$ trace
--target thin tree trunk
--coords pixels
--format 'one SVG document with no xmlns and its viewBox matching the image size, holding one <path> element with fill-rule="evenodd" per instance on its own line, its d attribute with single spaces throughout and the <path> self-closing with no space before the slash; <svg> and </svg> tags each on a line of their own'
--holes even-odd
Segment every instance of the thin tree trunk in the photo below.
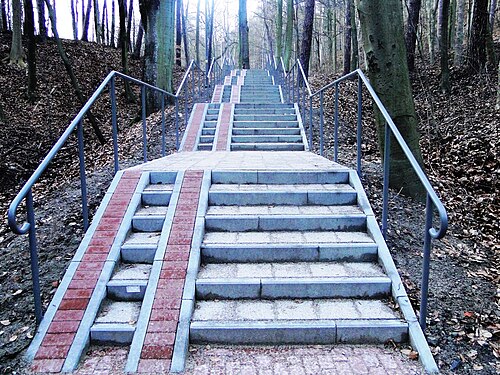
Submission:
<svg viewBox="0 0 500 375">
<path fill-rule="evenodd" d="M 139 59 L 141 50 L 144 32 L 144 30 L 142 24 L 142 20 L 139 25 L 139 28 L 137 36 L 135 43 L 134 51 L 132 57 L 135 59 Z"/>
<path fill-rule="evenodd" d="M 174 47 L 175 10 L 175 0 L 161 0 L 159 13 L 160 15 L 157 26 L 158 44 L 158 75 L 157 86 L 168 92 L 173 93 L 173 69 L 175 52 Z"/>
<path fill-rule="evenodd" d="M 327 1 L 326 9 L 326 13 L 325 30 L 327 38 L 327 53 L 328 57 L 327 60 L 330 65 L 334 64 L 333 57 L 333 32 L 332 28 L 333 24 L 332 17 L 331 0 Z"/>
<path fill-rule="evenodd" d="M 238 25 L 240 42 L 240 68 L 246 69 L 250 69 L 249 51 L 248 26 L 247 17 L 246 0 L 239 0 L 239 21 Z"/>
<path fill-rule="evenodd" d="M 435 60 L 435 56 L 436 34 L 436 15 L 438 3 L 439 0 L 435 0 L 435 6 L 434 4 L 434 0 L 427 0 L 428 2 L 427 10 L 428 16 L 428 44 L 430 64 L 433 65 Z"/>
<path fill-rule="evenodd" d="M 5 31 L 8 29 L 7 16 L 5 0 L 0 0 L 0 28 Z"/>
<path fill-rule="evenodd" d="M 285 59 L 284 63 L 287 70 L 290 68 L 290 62 L 292 50 L 293 36 L 293 27 L 294 13 L 293 0 L 287 0 L 287 19 L 285 35 Z"/>
<path fill-rule="evenodd" d="M 213 25 L 214 17 L 214 0 L 211 1 L 209 6 L 209 0 L 206 0 L 206 28 L 205 35 L 206 41 L 206 59 L 207 65 L 206 69 L 208 70 L 212 60 L 213 51 L 212 53 L 213 45 Z"/>
<path fill-rule="evenodd" d="M 337 63 L 338 58 L 337 53 L 337 46 L 338 42 L 337 37 L 337 11 L 336 7 L 334 7 L 333 16 L 333 61 L 334 73 L 336 73 L 338 68 Z"/>
<path fill-rule="evenodd" d="M 497 5 L 497 0 L 491 0 L 490 8 L 489 13 L 489 23 L 490 31 L 491 35 L 493 33 L 495 18 L 496 9 Z"/>
<path fill-rule="evenodd" d="M 9 56 L 10 64 L 15 64 L 24 67 L 25 65 L 24 59 L 25 55 L 22 46 L 22 15 L 21 0 L 12 0 L 12 38 L 10 54 Z"/>
<path fill-rule="evenodd" d="M 181 47 L 182 41 L 182 21 L 181 14 L 183 5 L 182 4 L 182 0 L 176 0 L 176 24 L 175 47 L 175 61 L 176 65 L 181 66 L 181 53 L 182 45 Z"/>
<path fill-rule="evenodd" d="M 33 103 L 35 100 L 35 95 L 37 83 L 36 68 L 36 43 L 35 38 L 33 6 L 32 0 L 24 0 L 25 30 L 27 30 L 28 46 L 27 62 L 28 64 L 28 88 L 27 92 L 29 101 Z M 41 5 L 43 6 L 43 2 Z"/>
<path fill-rule="evenodd" d="M 43 1 L 44 0 L 37 0 L 36 3 L 37 3 L 38 23 L 38 33 L 41 43 L 45 41 L 47 37 L 47 31 L 46 20 L 45 7 Z"/>
<path fill-rule="evenodd" d="M 473 10 L 473 14 L 471 32 L 470 38 L 468 42 L 467 57 L 467 66 L 471 72 L 479 72 L 485 67 L 487 55 L 486 54 L 486 47 L 488 32 L 488 0 L 475 0 Z"/>
<path fill-rule="evenodd" d="M 449 48 L 454 45 L 455 30 L 456 20 L 456 14 L 457 0 L 451 0 L 450 3 L 449 11 L 448 34 L 448 48 Z"/>
<path fill-rule="evenodd" d="M 277 0 L 277 4 L 276 25 L 276 50 L 277 56 L 278 58 L 282 57 L 283 51 L 283 0 Z"/>
<path fill-rule="evenodd" d="M 351 40 L 352 46 L 351 57 L 351 69 L 349 70 L 353 71 L 356 70 L 359 66 L 359 53 L 358 49 L 357 28 L 356 21 L 355 8 L 354 1 L 351 0 Z"/>
<path fill-rule="evenodd" d="M 90 19 L 90 15 L 92 7 L 92 0 L 88 0 L 87 5 L 87 11 L 83 14 L 85 15 L 84 20 L 85 18 L 83 29 L 82 40 L 84 41 L 88 41 L 88 36 Z M 84 0 L 81 1 L 84 2 Z"/>
<path fill-rule="evenodd" d="M 120 33 L 119 37 L 121 40 L 121 57 L 123 73 L 128 76 L 128 38 L 125 25 L 126 21 L 126 7 L 125 0 L 118 0 L 119 14 L 120 29 Z M 134 97 L 128 81 L 125 81 L 124 88 L 125 86 L 125 94 L 127 101 L 132 102 L 134 101 Z"/>
<path fill-rule="evenodd" d="M 309 74 L 309 69 L 311 52 L 314 17 L 315 0 L 306 0 L 304 21 L 303 28 L 303 35 L 301 49 L 300 59 L 306 78 L 308 78 Z"/>
<path fill-rule="evenodd" d="M 182 13 L 182 30 L 184 49 L 184 54 L 185 58 L 186 66 L 189 66 L 190 62 L 189 46 L 187 34 L 187 23 L 189 4 L 189 0 L 188 0 L 185 9 Z"/>
<path fill-rule="evenodd" d="M 414 71 L 415 67 L 415 53 L 417 37 L 417 33 L 419 21 L 421 5 L 422 0 L 409 0 L 408 9 L 408 20 L 405 35 L 405 41 L 407 53 L 407 60 L 409 71 Z"/>
<path fill-rule="evenodd" d="M 446 94 L 450 92 L 449 70 L 448 59 L 448 28 L 449 12 L 450 0 L 440 0 L 440 8 L 439 12 L 440 24 L 440 56 L 441 74 L 441 78 L 440 83 L 442 92 Z"/>
<path fill-rule="evenodd" d="M 498 82 L 497 85 L 497 91 L 496 104 L 495 108 L 496 110 L 500 110 L 500 62 L 497 69 Z"/>
<path fill-rule="evenodd" d="M 108 19 L 107 14 L 107 1 L 105 1 L 103 7 L 101 21 L 101 27 L 102 43 L 106 45 L 110 44 L 109 43 L 109 28 L 107 22 Z"/>
<path fill-rule="evenodd" d="M 74 40 L 78 40 L 78 19 L 77 8 L 77 4 L 75 4 L 77 0 L 71 0 L 71 12 L 72 20 L 73 34 L 73 38 Z"/>
<path fill-rule="evenodd" d="M 352 35 L 351 12 L 351 6 L 353 0 L 346 0 L 345 12 L 344 41 L 344 58 L 343 73 L 344 75 L 348 74 L 351 70 L 351 53 L 352 41 L 351 43 Z"/>
<path fill-rule="evenodd" d="M 274 56 L 274 51 L 273 40 L 268 21 L 267 8 L 266 4 L 264 1 L 262 5 L 263 15 L 263 20 L 265 29 L 266 37 L 268 44 L 269 47 L 268 54 L 271 58 Z"/>
<path fill-rule="evenodd" d="M 464 28 L 465 0 L 458 0 L 457 9 L 457 21 L 456 34 L 454 46 L 454 64 L 458 66 L 462 64 L 463 47 L 464 33 Z"/>
<path fill-rule="evenodd" d="M 298 59 L 300 55 L 300 35 L 298 27 L 299 21 L 299 8 L 297 5 L 297 10 L 294 14 L 294 20 L 293 27 L 294 25 L 295 43 L 295 57 L 294 61 Z"/>
<path fill-rule="evenodd" d="M 402 4 L 400 0 L 386 0 L 382 2 L 374 0 L 357 0 L 357 5 L 363 37 L 364 49 L 366 53 L 370 81 L 374 89 L 387 109 L 406 142 L 418 161 L 422 162 L 419 144 L 419 135 L 417 131 L 417 119 L 411 89 L 404 42 L 404 33 Z M 392 136 L 390 155 L 390 186 L 412 196 L 421 196 L 424 191 L 405 155 Z M 377 112 L 377 121 L 380 145 L 383 146 L 385 122 L 382 116 Z"/>
<path fill-rule="evenodd" d="M 98 0 L 94 0 L 94 6 L 93 4 L 94 14 L 94 23 L 95 35 L 96 43 L 100 44 L 101 42 L 102 44 L 102 37 L 100 23 L 99 5 Z"/>
<path fill-rule="evenodd" d="M 196 62 L 199 66 L 200 62 L 200 12 L 200 6 L 201 0 L 197 0 L 196 22 L 195 29 L 195 56 Z"/>
<path fill-rule="evenodd" d="M 133 40 L 131 39 L 132 23 L 134 10 L 133 12 L 133 0 L 129 0 L 128 12 L 127 29 L 127 38 L 128 46 L 132 46 L 133 44 Z M 131 49 L 129 48 L 128 48 L 129 50 Z"/>
<path fill-rule="evenodd" d="M 58 49 L 59 53 L 61 57 L 66 70 L 69 76 L 76 95 L 81 104 L 84 105 L 85 101 L 77 79 L 74 73 L 70 62 L 65 52 L 58 34 L 54 12 L 52 5 L 50 4 L 50 0 L 44 0 L 49 12 L 49 17 L 51 21 L 52 31 L 54 35 Z M 105 140 L 95 118 L 89 110 L 87 113 L 88 118 L 100 143 L 104 145 Z"/>
<path fill-rule="evenodd" d="M 111 25 L 111 40 L 110 44 L 113 48 L 116 46 L 115 41 L 116 24 L 115 23 L 116 16 L 115 9 L 115 0 L 111 0 L 112 6 Z"/>
<path fill-rule="evenodd" d="M 159 23 L 159 18 L 160 0 L 139 2 L 141 18 L 145 36 L 144 62 L 143 75 L 143 81 L 152 85 L 156 85 L 158 73 L 157 71 L 158 55 L 157 50 L 161 35 L 157 35 L 157 23 Z M 160 103 L 158 101 L 158 96 L 154 94 L 151 90 L 146 90 L 146 105 L 148 114 L 153 112 L 160 107 Z"/>
</svg>

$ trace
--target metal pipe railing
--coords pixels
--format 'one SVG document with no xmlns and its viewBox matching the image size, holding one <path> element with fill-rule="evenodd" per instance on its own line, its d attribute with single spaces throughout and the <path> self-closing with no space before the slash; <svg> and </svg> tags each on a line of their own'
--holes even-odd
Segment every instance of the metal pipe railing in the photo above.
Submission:
<svg viewBox="0 0 500 375">
<path fill-rule="evenodd" d="M 169 98 L 175 104 L 176 149 L 179 149 L 179 112 L 183 106 L 185 124 L 187 124 L 187 114 L 196 98 L 204 97 L 214 82 L 209 77 L 205 77 L 204 71 L 195 63 L 191 62 L 177 91 L 173 94 L 144 82 L 116 71 L 111 71 L 98 87 L 57 141 L 12 201 L 8 210 L 8 225 L 15 234 L 22 235 L 28 233 L 36 321 L 40 322 L 43 316 L 40 288 L 38 258 L 38 247 L 36 235 L 33 188 L 49 165 L 76 129 L 77 137 L 81 191 L 81 200 L 84 232 L 89 228 L 89 213 L 87 197 L 87 186 L 85 166 L 83 120 L 95 102 L 105 91 L 109 90 L 111 109 L 111 125 L 113 149 L 113 161 L 115 174 L 119 169 L 116 88 L 116 78 L 141 86 L 141 104 L 143 147 L 143 159 L 145 163 L 148 159 L 148 148 L 146 112 L 146 90 L 150 90 L 161 96 L 161 109 L 162 113 L 161 122 L 161 152 L 164 157 L 166 153 L 165 99 Z M 26 201 L 26 221 L 20 226 L 17 221 L 17 212 L 22 201 Z M 197 88 L 198 95 L 194 97 L 187 95 L 189 88 L 189 79 Z M 214 79 L 222 79 L 219 73 Z M 217 63 L 216 67 L 222 71 Z"/>
<path fill-rule="evenodd" d="M 445 207 L 441 202 L 422 168 L 417 161 L 385 107 L 363 72 L 359 69 L 337 79 L 312 93 L 299 60 L 286 72 L 283 66 L 284 77 L 280 81 L 288 95 L 288 101 L 297 102 L 304 120 L 304 113 L 309 111 L 308 130 L 309 139 L 307 143 L 312 144 L 314 119 L 312 114 L 313 98 L 319 97 L 319 124 L 318 128 L 320 140 L 320 154 L 324 155 L 324 95 L 327 90 L 334 89 L 334 148 L 333 152 L 334 162 L 338 161 L 339 140 L 338 136 L 339 126 L 339 85 L 346 80 L 357 79 L 357 125 L 356 149 L 357 153 L 356 162 L 357 172 L 360 177 L 362 172 L 361 158 L 363 102 L 362 90 L 364 86 L 385 121 L 384 159 L 383 166 L 383 196 L 381 230 L 385 239 L 387 234 L 389 181 L 390 173 L 390 161 L 391 136 L 395 139 L 426 191 L 426 206 L 425 215 L 426 219 L 424 235 L 422 275 L 422 292 L 420 306 L 420 324 L 424 332 L 426 327 L 430 258 L 432 239 L 440 239 L 446 234 L 448 223 L 448 218 Z M 433 224 L 433 214 L 434 210 L 438 212 L 439 222 L 439 227 L 435 228 Z M 275 63 L 272 72 L 278 77 L 282 73 Z"/>
</svg>

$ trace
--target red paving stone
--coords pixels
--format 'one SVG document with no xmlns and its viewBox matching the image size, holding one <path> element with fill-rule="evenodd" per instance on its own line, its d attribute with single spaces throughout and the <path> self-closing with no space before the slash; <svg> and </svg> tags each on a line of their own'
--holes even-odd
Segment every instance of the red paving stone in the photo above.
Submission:
<svg viewBox="0 0 500 375">
<path fill-rule="evenodd" d="M 217 141 L 216 146 L 216 151 L 226 151 L 227 149 L 228 135 L 230 124 L 233 105 L 225 103 L 226 104 L 222 104 L 219 128 Z"/>
<path fill-rule="evenodd" d="M 237 85 L 232 85 L 230 103 L 239 103 L 240 101 L 240 92 L 241 86 Z"/>
<path fill-rule="evenodd" d="M 203 120 L 205 109 L 206 104 L 196 103 L 193 109 L 193 113 L 191 123 L 187 131 L 183 149 L 185 151 L 194 151 L 200 127 L 203 123 Z"/>
<path fill-rule="evenodd" d="M 221 101 L 224 88 L 224 86 L 222 85 L 216 85 L 214 91 L 214 93 L 212 99 L 212 103 L 220 103 Z"/>
</svg>

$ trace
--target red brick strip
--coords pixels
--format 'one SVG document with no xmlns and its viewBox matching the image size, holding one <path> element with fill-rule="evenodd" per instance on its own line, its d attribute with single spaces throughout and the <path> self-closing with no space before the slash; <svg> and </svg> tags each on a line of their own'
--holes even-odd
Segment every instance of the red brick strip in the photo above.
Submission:
<svg viewBox="0 0 500 375">
<path fill-rule="evenodd" d="M 238 86 L 240 86 L 244 85 L 245 76 L 244 76 L 240 74 L 240 76 L 238 76 L 237 83 Z"/>
<path fill-rule="evenodd" d="M 212 103 L 220 103 L 222 98 L 222 94 L 223 92 L 224 86 L 220 85 L 216 85 L 214 91 L 214 93 L 212 99 Z"/>
<path fill-rule="evenodd" d="M 232 85 L 231 95 L 231 99 L 230 102 L 233 103 L 239 103 L 240 101 L 240 92 L 241 86 L 237 85 Z"/>
<path fill-rule="evenodd" d="M 102 270 L 120 225 L 141 175 L 141 171 L 125 171 L 120 180 L 102 216 L 87 248 L 67 289 L 44 338 L 35 356 L 32 366 L 33 372 L 60 372 L 64 363 L 67 354 L 72 344 L 84 313 Z"/>
<path fill-rule="evenodd" d="M 231 116 L 233 105 L 228 103 L 221 104 L 221 108 L 220 122 L 219 126 L 218 135 L 216 146 L 216 151 L 223 151 L 227 150 L 228 134 L 230 126 Z"/>
<path fill-rule="evenodd" d="M 193 114 L 191 120 L 183 147 L 182 151 L 195 151 L 195 147 L 197 139 L 199 132 L 199 130 L 203 123 L 205 108 L 205 104 L 201 103 L 196 103 L 193 110 Z"/>
<path fill-rule="evenodd" d="M 203 176 L 203 171 L 186 171 L 183 180 L 174 216 L 155 296 L 138 367 L 139 372 L 160 372 L 169 370 L 172 356 L 182 299 L 183 289 L 194 230 Z"/>
<path fill-rule="evenodd" d="M 247 69 L 242 69 L 240 72 L 240 76 L 245 77 L 247 72 Z"/>
<path fill-rule="evenodd" d="M 224 85 L 231 85 L 232 77 L 233 76 L 226 76 L 224 80 Z"/>
</svg>

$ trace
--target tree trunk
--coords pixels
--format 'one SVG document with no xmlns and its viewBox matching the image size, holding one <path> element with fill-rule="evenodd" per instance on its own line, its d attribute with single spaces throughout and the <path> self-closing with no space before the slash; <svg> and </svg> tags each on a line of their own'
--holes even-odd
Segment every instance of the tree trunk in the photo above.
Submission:
<svg viewBox="0 0 500 375">
<path fill-rule="evenodd" d="M 351 12 L 351 6 L 353 0 L 346 0 L 345 12 L 344 41 L 344 58 L 343 73 L 344 75 L 348 74 L 351 70 L 351 53 L 352 41 L 351 43 L 352 35 Z"/>
<path fill-rule="evenodd" d="M 206 0 L 206 29 L 205 33 L 206 35 L 206 66 L 207 73 L 212 60 L 213 51 L 212 53 L 213 45 L 213 34 L 214 12 L 214 0 L 211 0 L 209 7 L 209 0 Z"/>
<path fill-rule="evenodd" d="M 133 16 L 133 12 L 134 14 L 133 7 L 133 0 L 129 0 L 128 12 L 127 29 L 127 40 L 128 46 L 132 46 L 133 44 L 133 39 L 131 39 L 131 33 L 133 25 L 132 26 Z M 130 48 L 127 49 L 130 51 Z"/>
<path fill-rule="evenodd" d="M 240 68 L 245 69 L 250 69 L 249 51 L 248 26 L 247 17 L 246 0 L 239 0 L 239 13 L 238 11 L 239 19 L 238 26 L 239 31 L 240 47 L 240 57 L 239 62 Z"/>
<path fill-rule="evenodd" d="M 108 45 L 109 45 L 109 33 L 107 5 L 107 1 L 105 1 L 103 7 L 101 19 L 101 26 L 102 40 L 103 44 Z"/>
<path fill-rule="evenodd" d="M 457 21 L 456 34 L 454 46 L 454 64 L 458 66 L 462 64 L 463 47 L 464 33 L 464 24 L 465 4 L 465 0 L 458 0 L 457 9 Z"/>
<path fill-rule="evenodd" d="M 436 34 L 436 15 L 438 3 L 439 0 L 435 0 L 435 6 L 434 4 L 434 0 L 428 0 L 427 8 L 428 28 L 428 44 L 430 64 L 433 65 L 435 60 L 435 56 Z"/>
<path fill-rule="evenodd" d="M 1 101 L 0 103 L 0 123 L 5 122 L 6 118 L 3 108 Z"/>
<path fill-rule="evenodd" d="M 76 95 L 81 104 L 84 105 L 85 101 L 76 77 L 74 74 L 71 64 L 65 52 L 58 34 L 55 16 L 53 8 L 49 0 L 44 0 L 49 12 L 49 17 L 51 21 L 52 31 L 54 35 L 58 49 L 60 55 L 62 59 L 66 70 L 69 76 Z M 105 140 L 95 118 L 90 111 L 87 112 L 87 116 L 91 124 L 97 137 L 101 144 L 105 144 Z"/>
<path fill-rule="evenodd" d="M 115 0 L 111 0 L 112 6 L 111 25 L 111 40 L 110 44 L 113 48 L 116 46 L 115 41 L 115 34 L 116 30 L 115 18 L 116 20 L 115 13 Z"/>
<path fill-rule="evenodd" d="M 21 26 L 22 19 L 21 0 L 12 0 L 12 38 L 10 54 L 9 56 L 10 64 L 15 64 L 24 67 L 25 65 L 24 59 L 25 55 L 22 46 L 22 24 Z"/>
<path fill-rule="evenodd" d="M 0 29 L 5 31 L 8 29 L 7 16 L 5 0 L 0 0 Z"/>
<path fill-rule="evenodd" d="M 500 62 L 497 69 L 498 82 L 497 85 L 497 91 L 496 104 L 495 108 L 497 111 L 500 110 Z"/>
<path fill-rule="evenodd" d="M 182 30 L 184 49 L 184 53 L 186 65 L 186 67 L 189 66 L 190 62 L 189 46 L 187 34 L 187 23 L 189 4 L 189 0 L 188 0 L 184 11 L 182 11 Z"/>
<path fill-rule="evenodd" d="M 471 72 L 478 72 L 484 69 L 486 62 L 486 47 L 488 32 L 488 0 L 475 0 L 474 3 L 470 38 L 468 42 L 467 57 L 467 66 Z"/>
<path fill-rule="evenodd" d="M 37 3 L 38 23 L 38 32 L 40 39 L 41 42 L 44 42 L 46 40 L 47 36 L 46 15 L 45 12 L 44 0 L 37 0 L 36 3 Z"/>
<path fill-rule="evenodd" d="M 333 61 L 334 73 L 338 72 L 337 71 L 337 59 L 338 61 L 337 52 L 337 42 L 338 44 L 337 37 L 337 11 L 336 7 L 334 7 L 333 16 Z"/>
<path fill-rule="evenodd" d="M 125 0 L 118 0 L 119 14 L 120 29 L 120 33 L 119 37 L 121 41 L 121 57 L 123 73 L 128 76 L 128 38 L 125 25 L 126 21 L 126 7 Z M 132 102 L 134 101 L 134 96 L 131 89 L 128 81 L 125 81 L 124 85 L 125 89 L 125 94 L 127 101 Z"/>
<path fill-rule="evenodd" d="M 496 8 L 497 4 L 497 0 L 491 0 L 489 15 L 489 23 L 490 31 L 491 35 L 493 33 L 495 18 Z"/>
<path fill-rule="evenodd" d="M 287 0 L 287 20 L 285 34 L 285 59 L 284 63 L 287 70 L 290 68 L 290 62 L 292 50 L 293 36 L 293 27 L 294 13 L 293 0 Z"/>
<path fill-rule="evenodd" d="M 420 14 L 421 4 L 422 0 L 409 0 L 408 9 L 408 20 L 405 35 L 405 41 L 407 52 L 407 60 L 409 71 L 415 71 L 415 53 L 417 37 L 417 33 Z"/>
<path fill-rule="evenodd" d="M 263 20 L 266 34 L 266 38 L 269 46 L 268 53 L 271 58 L 274 56 L 273 39 L 270 29 L 268 19 L 267 11 L 267 7 L 265 2 L 262 3 L 263 16 Z"/>
<path fill-rule="evenodd" d="M 88 36 L 90 19 L 90 15 L 92 7 L 92 0 L 88 0 L 87 5 L 87 9 L 85 13 L 83 30 L 82 39 L 84 41 L 88 41 Z M 82 0 L 82 4 L 84 1 L 85 0 Z"/>
<path fill-rule="evenodd" d="M 176 65 L 181 66 L 181 62 L 182 34 L 182 20 L 181 16 L 183 4 L 182 6 L 182 0 L 176 0 L 176 27 L 175 50 L 175 61 Z"/>
<path fill-rule="evenodd" d="M 448 26 L 448 48 L 454 44 L 455 31 L 456 19 L 456 14 L 457 0 L 451 0 L 450 3 L 449 9 Z"/>
<path fill-rule="evenodd" d="M 358 13 L 362 30 L 364 48 L 366 55 L 370 81 L 417 160 L 420 164 L 422 160 L 419 145 L 419 136 L 417 130 L 417 119 L 415 111 L 408 71 L 404 38 L 402 3 L 398 0 L 386 0 L 382 2 L 374 0 L 357 0 Z M 390 153 L 390 186 L 412 196 L 420 196 L 424 191 L 412 168 L 401 149 L 393 137 L 392 138 Z M 377 113 L 379 136 L 380 143 L 383 145 L 385 122 L 381 115 Z"/>
<path fill-rule="evenodd" d="M 440 83 L 442 92 L 449 95 L 450 89 L 449 73 L 448 56 L 448 28 L 449 12 L 450 0 L 440 0 L 439 19 L 440 17 L 440 55 L 441 77 Z"/>
<path fill-rule="evenodd" d="M 28 50 L 27 58 L 28 68 L 28 87 L 27 91 L 28 99 L 32 104 L 35 100 L 35 95 L 37 83 L 36 68 L 36 43 L 35 38 L 33 6 L 32 0 L 24 0 L 25 28 L 27 32 L 28 46 L 27 50 Z M 41 5 L 43 6 L 43 2 Z"/>
<path fill-rule="evenodd" d="M 331 0 L 328 0 L 326 7 L 326 13 L 325 28 L 327 40 L 327 53 L 328 57 L 327 60 L 330 65 L 334 65 L 333 54 L 333 27 L 332 29 L 333 24 L 332 17 Z"/>
<path fill-rule="evenodd" d="M 311 51 L 313 29 L 314 17 L 315 0 L 306 0 L 304 21 L 303 28 L 303 34 L 301 48 L 300 59 L 306 78 L 308 78 L 309 72 L 309 67 Z"/>
<path fill-rule="evenodd" d="M 102 43 L 102 37 L 100 23 L 99 5 L 98 0 L 94 0 L 94 6 L 93 4 L 94 14 L 94 23 L 95 35 L 95 39 L 98 44 Z"/>
<path fill-rule="evenodd" d="M 276 50 L 277 56 L 278 58 L 282 57 L 283 51 L 283 0 L 277 0 L 277 4 L 276 25 Z"/>
<path fill-rule="evenodd" d="M 295 57 L 294 61 L 298 59 L 300 55 L 300 35 L 298 27 L 299 21 L 299 8 L 297 4 L 297 11 L 294 12 L 294 20 L 293 27 L 294 25 L 295 43 Z"/>
<path fill-rule="evenodd" d="M 355 7 L 354 2 L 355 1 L 351 0 L 351 42 L 352 46 L 351 57 L 351 69 L 349 70 L 353 71 L 356 70 L 359 66 L 359 53 L 358 49 L 357 28 L 356 22 Z"/>
<path fill-rule="evenodd" d="M 135 43 L 134 51 L 132 57 L 135 59 L 139 59 L 141 50 L 143 37 L 144 33 L 144 30 L 142 24 L 142 20 L 139 25 L 139 27 L 137 37 Z"/>
<path fill-rule="evenodd" d="M 74 40 L 78 40 L 78 19 L 77 8 L 77 4 L 75 4 L 77 0 L 71 0 L 71 14 L 72 20 L 73 34 L 73 38 Z"/>
<path fill-rule="evenodd" d="M 195 27 L 195 59 L 197 64 L 199 65 L 200 63 L 200 47 L 199 49 L 200 43 L 200 6 L 201 0 L 197 0 L 196 24 Z"/>
</svg>

